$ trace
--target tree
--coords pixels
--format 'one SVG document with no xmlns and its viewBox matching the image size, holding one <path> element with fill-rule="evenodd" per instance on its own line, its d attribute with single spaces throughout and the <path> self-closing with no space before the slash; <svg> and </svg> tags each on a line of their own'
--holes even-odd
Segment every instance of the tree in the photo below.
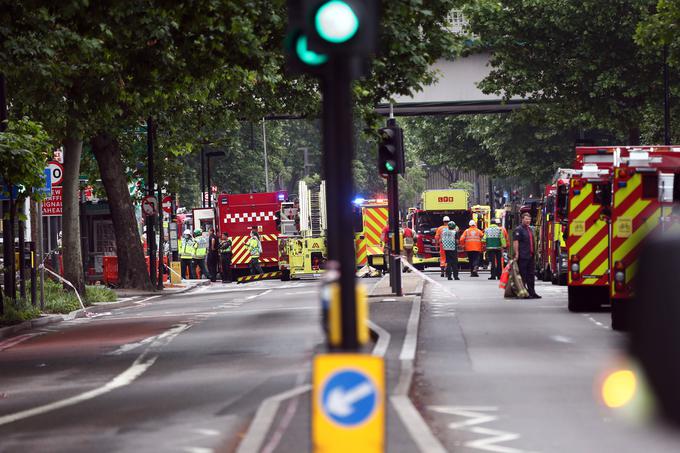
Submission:
<svg viewBox="0 0 680 453">
<path fill-rule="evenodd" d="M 3 240 L 4 246 L 12 248 L 14 241 L 14 232 L 16 228 L 17 209 L 21 207 L 29 196 L 40 200 L 43 196 L 33 189 L 45 186 L 44 173 L 50 148 L 50 139 L 40 124 L 25 118 L 14 121 L 9 121 L 6 130 L 0 134 L 0 180 L 3 184 L 0 188 L 0 192 L 9 199 L 9 221 L 8 228 L 3 231 L 4 236 Z M 10 261 L 5 263 L 5 291 L 11 299 L 15 299 L 15 284 L 14 280 L 15 270 L 14 256 L 12 252 Z M 0 298 L 0 316 L 2 313 L 2 302 Z"/>
<path fill-rule="evenodd" d="M 484 92 L 502 94 L 507 98 L 514 96 L 526 97 L 533 101 L 550 104 L 553 109 L 560 110 L 563 118 L 570 118 L 574 126 L 608 129 L 625 133 L 630 144 L 638 144 L 644 108 L 648 103 L 661 99 L 660 49 L 638 47 L 633 38 L 637 25 L 647 17 L 656 0 L 631 0 L 566 2 L 559 0 L 532 1 L 510 0 L 501 3 L 494 0 L 480 0 L 468 3 L 465 13 L 470 22 L 469 31 L 479 36 L 482 46 L 492 51 L 491 72 L 480 85 Z"/>
</svg>

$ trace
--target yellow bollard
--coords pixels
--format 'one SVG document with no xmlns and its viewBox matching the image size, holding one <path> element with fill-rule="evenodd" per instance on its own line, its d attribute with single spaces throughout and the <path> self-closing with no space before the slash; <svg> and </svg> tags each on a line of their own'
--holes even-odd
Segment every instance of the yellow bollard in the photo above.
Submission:
<svg viewBox="0 0 680 453">
<path fill-rule="evenodd" d="M 181 282 L 181 263 L 178 261 L 172 261 L 170 264 L 170 270 L 171 268 L 170 276 L 170 280 L 171 284 L 180 284 Z"/>
</svg>

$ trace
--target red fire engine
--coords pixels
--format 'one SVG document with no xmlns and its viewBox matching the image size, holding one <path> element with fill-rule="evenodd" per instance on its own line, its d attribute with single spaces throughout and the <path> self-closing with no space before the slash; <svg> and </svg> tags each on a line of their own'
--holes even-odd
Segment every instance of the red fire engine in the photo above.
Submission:
<svg viewBox="0 0 680 453">
<path fill-rule="evenodd" d="M 245 245 L 251 230 L 256 227 L 262 244 L 262 253 L 259 260 L 263 269 L 278 270 L 278 255 L 279 215 L 282 203 L 289 197 L 286 191 L 273 192 L 240 194 L 219 194 L 217 206 L 218 212 L 218 232 L 227 232 L 232 241 L 232 265 L 234 269 L 247 269 L 250 261 L 250 255 Z"/>
<path fill-rule="evenodd" d="M 613 179 L 612 224 L 609 271 L 611 276 L 610 290 L 612 309 L 612 328 L 618 330 L 626 329 L 628 324 L 628 313 L 634 293 L 637 261 L 643 242 L 647 237 L 668 231 L 680 229 L 679 214 L 677 204 L 680 200 L 680 147 L 658 146 L 630 147 L 618 149 L 615 154 L 615 167 Z"/>
<path fill-rule="evenodd" d="M 578 165 L 582 168 L 573 174 L 570 182 L 569 195 L 568 233 L 567 244 L 569 258 L 568 265 L 568 307 L 570 311 L 585 311 L 598 308 L 609 303 L 609 271 L 608 273 L 611 208 L 613 154 L 616 147 L 576 147 Z"/>
</svg>

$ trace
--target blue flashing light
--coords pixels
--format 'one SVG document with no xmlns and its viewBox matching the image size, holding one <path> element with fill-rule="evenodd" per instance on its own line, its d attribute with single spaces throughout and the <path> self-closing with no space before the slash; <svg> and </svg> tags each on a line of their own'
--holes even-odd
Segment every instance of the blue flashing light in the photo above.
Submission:
<svg viewBox="0 0 680 453">
<path fill-rule="evenodd" d="M 365 200 L 364 198 L 358 197 L 353 200 L 353 203 L 359 205 L 357 204 L 362 204 Z"/>
<path fill-rule="evenodd" d="M 281 193 L 279 193 L 278 196 L 278 201 L 284 201 L 285 199 L 285 194 Z"/>
</svg>

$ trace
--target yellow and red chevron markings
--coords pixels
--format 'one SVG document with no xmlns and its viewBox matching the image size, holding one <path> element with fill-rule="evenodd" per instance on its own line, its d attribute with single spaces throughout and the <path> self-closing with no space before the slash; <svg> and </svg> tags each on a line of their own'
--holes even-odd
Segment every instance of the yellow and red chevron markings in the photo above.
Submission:
<svg viewBox="0 0 680 453">
<path fill-rule="evenodd" d="M 281 271 L 275 271 L 277 272 L 272 272 L 260 274 L 250 275 L 240 277 L 237 279 L 237 283 L 244 283 L 252 281 L 270 279 L 275 279 L 281 277 Z"/>
<path fill-rule="evenodd" d="M 388 207 L 367 207 L 363 209 L 363 215 L 364 231 L 366 247 L 366 251 L 368 255 L 380 255 L 383 253 L 381 243 L 381 237 L 382 231 L 387 224 L 388 220 Z"/>
<path fill-rule="evenodd" d="M 567 243 L 569 259 L 569 269 L 571 269 L 573 255 L 579 257 L 580 279 L 572 279 L 572 273 L 568 272 L 568 284 L 572 286 L 592 285 L 597 286 L 607 286 L 609 282 L 609 228 L 607 222 L 599 218 L 603 206 L 595 202 L 592 183 L 584 181 L 579 193 L 574 192 L 574 185 L 577 179 L 571 179 L 572 191 L 570 198 L 569 221 L 569 233 Z"/>
<path fill-rule="evenodd" d="M 356 263 L 358 267 L 362 267 L 367 264 L 367 256 L 366 243 L 364 239 L 357 238 L 355 241 Z"/>
<path fill-rule="evenodd" d="M 643 198 L 643 174 L 635 173 L 627 179 L 623 176 L 626 169 L 616 169 L 616 175 L 614 181 L 615 186 L 620 182 L 625 182 L 625 187 L 620 187 L 614 192 L 613 209 L 614 218 L 611 244 L 612 252 L 612 276 L 615 271 L 614 267 L 616 263 L 621 263 L 625 270 L 625 284 L 622 290 L 616 291 L 614 279 L 612 277 L 611 294 L 614 298 L 624 298 L 632 296 L 633 284 L 637 269 L 637 259 L 641 245 L 646 237 L 652 234 L 660 234 L 661 230 L 660 220 L 661 208 L 656 198 Z"/>
<path fill-rule="evenodd" d="M 232 237 L 232 265 L 249 263 L 250 259 L 250 255 L 246 243 L 249 237 L 247 234 L 243 236 L 236 236 Z M 277 235 L 273 234 L 261 234 L 260 237 L 261 242 L 277 241 Z M 260 262 L 269 263 L 279 262 L 277 258 L 267 258 L 261 255 Z"/>
</svg>

